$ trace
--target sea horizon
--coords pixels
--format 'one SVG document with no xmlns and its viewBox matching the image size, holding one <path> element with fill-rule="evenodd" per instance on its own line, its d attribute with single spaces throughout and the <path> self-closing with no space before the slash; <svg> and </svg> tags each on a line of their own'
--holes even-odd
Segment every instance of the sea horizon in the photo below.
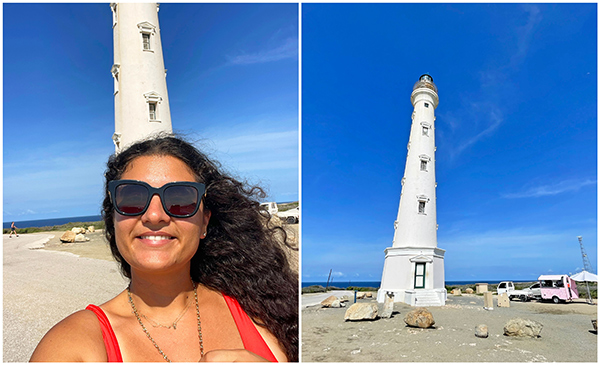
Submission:
<svg viewBox="0 0 600 365">
<path fill-rule="evenodd" d="M 493 284 L 497 284 L 503 281 L 511 281 L 516 283 L 531 282 L 536 282 L 537 279 L 514 279 L 510 280 L 449 280 L 445 281 L 445 285 L 467 285 L 480 283 Z M 379 288 L 381 284 L 381 281 L 336 281 L 332 282 L 328 282 L 330 287 L 346 288 L 351 286 L 354 287 L 370 287 Z M 302 281 L 302 288 L 314 285 L 320 285 L 324 287 L 327 285 L 327 282 L 318 282 Z"/>
<path fill-rule="evenodd" d="M 74 222 L 94 222 L 102 220 L 102 215 L 90 215 L 88 216 L 67 217 L 61 218 L 53 218 L 34 220 L 14 221 L 18 229 L 28 228 L 33 227 L 49 227 L 54 226 L 61 225 Z M 10 228 L 12 221 L 7 222 L 3 222 L 3 229 Z"/>
</svg>

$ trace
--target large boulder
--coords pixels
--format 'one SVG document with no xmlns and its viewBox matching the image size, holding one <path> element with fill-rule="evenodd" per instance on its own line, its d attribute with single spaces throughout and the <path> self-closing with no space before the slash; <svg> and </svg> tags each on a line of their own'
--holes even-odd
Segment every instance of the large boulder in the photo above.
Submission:
<svg viewBox="0 0 600 365">
<path fill-rule="evenodd" d="M 504 335 L 508 336 L 523 337 L 533 337 L 535 338 L 540 337 L 543 326 L 541 323 L 532 320 L 519 318 L 515 318 L 510 320 L 505 324 L 504 329 Z"/>
<path fill-rule="evenodd" d="M 73 232 L 71 231 L 67 231 L 60 237 L 60 241 L 64 243 L 73 243 L 75 240 L 76 234 Z"/>
<path fill-rule="evenodd" d="M 90 240 L 90 239 L 86 237 L 82 234 L 80 233 L 75 236 L 75 242 L 85 242 Z"/>
<path fill-rule="evenodd" d="M 474 292 L 472 288 L 466 288 L 465 291 L 467 294 L 473 294 Z"/>
<path fill-rule="evenodd" d="M 95 231 L 95 227 L 93 226 L 88 226 L 87 231 L 91 233 L 94 233 Z"/>
<path fill-rule="evenodd" d="M 85 233 L 85 229 L 83 228 L 78 227 L 74 227 L 70 230 L 76 234 L 81 234 Z"/>
<path fill-rule="evenodd" d="M 322 307 L 331 308 L 329 307 L 334 307 L 334 303 L 338 302 L 337 303 L 337 305 L 338 309 L 340 307 L 340 303 L 339 299 L 335 296 L 330 296 L 321 302 Z"/>
<path fill-rule="evenodd" d="M 422 328 L 427 328 L 432 327 L 435 323 L 432 313 L 425 308 L 417 308 L 407 313 L 404 319 L 405 322 L 408 326 Z"/>
<path fill-rule="evenodd" d="M 378 317 L 378 308 L 376 303 L 355 303 L 348 308 L 345 314 L 344 319 L 346 321 L 373 320 Z"/>
</svg>

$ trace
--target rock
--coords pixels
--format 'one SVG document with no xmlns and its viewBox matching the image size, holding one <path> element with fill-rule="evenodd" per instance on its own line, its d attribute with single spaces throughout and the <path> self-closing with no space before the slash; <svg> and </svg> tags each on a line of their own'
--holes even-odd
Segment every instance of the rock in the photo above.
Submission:
<svg viewBox="0 0 600 365">
<path fill-rule="evenodd" d="M 93 226 L 89 226 L 87 229 L 88 232 L 93 233 L 95 232 L 95 227 Z"/>
<path fill-rule="evenodd" d="M 383 309 L 381 316 L 381 318 L 391 318 L 393 312 L 394 306 L 394 296 L 393 292 L 387 292 L 385 296 L 385 299 Z"/>
<path fill-rule="evenodd" d="M 341 303 L 339 299 L 335 298 L 337 299 L 335 300 L 331 303 L 331 308 L 339 308 L 341 307 Z"/>
<path fill-rule="evenodd" d="M 483 324 L 479 324 L 475 329 L 475 336 L 481 338 L 487 338 L 489 334 L 488 333 L 488 329 L 487 325 Z"/>
<path fill-rule="evenodd" d="M 326 307 L 327 308 L 332 307 L 333 304 L 336 300 L 339 308 L 339 299 L 335 296 L 330 296 L 321 302 L 322 307 Z"/>
<path fill-rule="evenodd" d="M 89 241 L 89 238 L 85 237 L 82 233 L 76 235 L 74 241 L 77 242 L 84 242 Z"/>
<path fill-rule="evenodd" d="M 433 316 L 426 308 L 417 308 L 407 313 L 404 319 L 405 323 L 409 326 L 413 327 L 426 328 L 432 327 L 435 323 Z"/>
<path fill-rule="evenodd" d="M 355 303 L 348 308 L 345 314 L 344 319 L 346 321 L 372 320 L 378 318 L 378 309 L 376 303 Z"/>
<path fill-rule="evenodd" d="M 75 240 L 76 235 L 75 233 L 71 231 L 67 231 L 60 237 L 60 241 L 66 243 L 73 243 Z"/>
<path fill-rule="evenodd" d="M 543 326 L 541 323 L 531 320 L 519 318 L 515 318 L 510 320 L 505 324 L 504 329 L 504 335 L 508 336 L 523 337 L 540 337 Z"/>
<path fill-rule="evenodd" d="M 348 302 L 350 301 L 350 297 L 347 295 L 345 295 L 340 298 L 340 302 Z"/>
<path fill-rule="evenodd" d="M 457 296 L 461 296 L 462 295 L 461 290 L 461 289 L 456 288 L 452 290 L 452 294 Z"/>
<path fill-rule="evenodd" d="M 356 298 L 359 299 L 364 299 L 366 294 L 365 292 L 357 292 L 356 294 Z"/>
<path fill-rule="evenodd" d="M 473 294 L 474 292 L 472 288 L 466 288 L 465 292 L 468 294 Z"/>
<path fill-rule="evenodd" d="M 80 234 L 85 233 L 85 229 L 78 227 L 74 227 L 70 230 L 76 234 Z"/>
<path fill-rule="evenodd" d="M 373 297 L 372 292 L 367 292 L 365 296 L 367 298 L 371 298 Z"/>
</svg>

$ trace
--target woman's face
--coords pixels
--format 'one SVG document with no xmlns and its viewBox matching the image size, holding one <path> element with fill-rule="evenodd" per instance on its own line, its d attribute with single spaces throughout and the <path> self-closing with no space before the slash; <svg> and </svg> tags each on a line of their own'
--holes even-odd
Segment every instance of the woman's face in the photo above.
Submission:
<svg viewBox="0 0 600 365">
<path fill-rule="evenodd" d="M 149 207 L 141 216 L 123 216 L 115 211 L 115 232 L 117 248 L 125 260 L 131 265 L 132 271 L 158 273 L 162 272 L 167 273 L 186 269 L 189 274 L 189 263 L 198 248 L 200 239 L 205 232 L 210 218 L 210 211 L 205 209 L 202 202 L 197 213 L 189 218 L 175 218 L 168 215 L 164 210 L 158 195 L 154 195 L 151 199 Z M 196 181 L 192 172 L 184 162 L 175 157 L 152 155 L 137 157 L 130 163 L 120 179 L 143 181 L 156 188 L 161 187 L 167 183 L 177 181 Z"/>
</svg>

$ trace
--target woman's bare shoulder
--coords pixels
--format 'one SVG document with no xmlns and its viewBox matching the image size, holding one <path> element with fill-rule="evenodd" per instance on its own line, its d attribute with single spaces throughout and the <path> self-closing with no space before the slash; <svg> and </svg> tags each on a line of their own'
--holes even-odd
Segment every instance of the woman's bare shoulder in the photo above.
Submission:
<svg viewBox="0 0 600 365">
<path fill-rule="evenodd" d="M 38 361 L 43 362 L 78 362 L 82 361 L 103 362 L 107 362 L 107 357 L 101 330 L 100 325 L 96 316 L 91 310 L 82 310 L 72 314 L 61 321 L 48 331 L 42 339 L 33 353 L 31 357 L 30 361 L 34 362 Z"/>
</svg>

